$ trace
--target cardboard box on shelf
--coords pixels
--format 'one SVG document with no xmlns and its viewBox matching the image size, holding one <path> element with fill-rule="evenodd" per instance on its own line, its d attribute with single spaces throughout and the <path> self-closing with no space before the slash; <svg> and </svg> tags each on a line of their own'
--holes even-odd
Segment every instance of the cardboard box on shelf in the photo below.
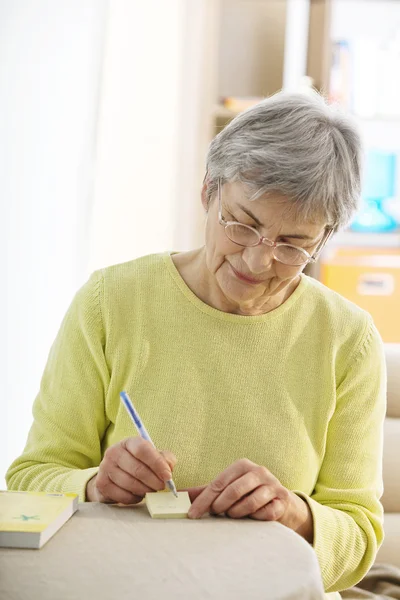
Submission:
<svg viewBox="0 0 400 600">
<path fill-rule="evenodd" d="M 400 343 L 400 248 L 342 248 L 332 248 L 326 255 L 321 258 L 320 271 L 320 278 L 321 282 L 367 311 L 371 314 L 384 342 L 389 343 Z"/>
</svg>

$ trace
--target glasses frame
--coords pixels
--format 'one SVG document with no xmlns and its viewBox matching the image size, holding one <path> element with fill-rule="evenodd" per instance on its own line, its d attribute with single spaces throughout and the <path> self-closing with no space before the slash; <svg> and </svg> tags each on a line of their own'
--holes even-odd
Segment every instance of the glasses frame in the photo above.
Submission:
<svg viewBox="0 0 400 600">
<path fill-rule="evenodd" d="M 296 267 L 305 266 L 310 263 L 315 263 L 318 259 L 322 250 L 334 232 L 334 228 L 329 228 L 327 232 L 318 245 L 314 253 L 311 255 L 303 248 L 291 244 L 275 242 L 261 235 L 254 227 L 235 221 L 226 221 L 222 215 L 222 202 L 221 181 L 219 177 L 218 182 L 218 200 L 219 208 L 218 212 L 219 224 L 223 226 L 225 234 L 230 241 L 241 247 L 256 247 L 263 244 L 273 249 L 273 258 L 284 265 Z M 227 226 L 239 225 L 248 229 L 255 233 L 259 239 L 258 243 L 250 245 L 244 245 L 234 241 L 229 237 L 226 231 Z M 275 256 L 275 249 L 281 246 L 287 246 L 295 249 L 304 254 L 306 259 L 305 262 L 298 265 L 292 265 L 284 262 Z"/>
</svg>

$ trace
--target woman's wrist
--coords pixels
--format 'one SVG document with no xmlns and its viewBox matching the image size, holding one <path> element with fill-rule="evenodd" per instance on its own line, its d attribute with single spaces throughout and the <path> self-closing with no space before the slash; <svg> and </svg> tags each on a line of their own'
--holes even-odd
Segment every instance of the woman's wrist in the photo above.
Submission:
<svg viewBox="0 0 400 600">
<path fill-rule="evenodd" d="M 86 484 L 85 497 L 85 501 L 88 502 L 92 502 L 96 501 L 95 488 L 95 482 L 97 475 L 96 473 Z"/>
<path fill-rule="evenodd" d="M 305 539 L 308 543 L 313 544 L 314 536 L 314 525 L 312 512 L 307 502 L 293 492 L 290 492 L 291 500 L 291 508 L 290 513 L 283 523 L 295 531 Z"/>
</svg>

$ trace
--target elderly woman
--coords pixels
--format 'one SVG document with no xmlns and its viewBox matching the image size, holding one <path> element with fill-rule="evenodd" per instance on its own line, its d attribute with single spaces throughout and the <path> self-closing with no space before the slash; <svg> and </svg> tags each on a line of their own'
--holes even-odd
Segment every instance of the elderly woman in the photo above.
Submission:
<svg viewBox="0 0 400 600">
<path fill-rule="evenodd" d="M 316 549 L 326 592 L 340 591 L 358 582 L 371 566 L 382 539 L 381 472 L 382 426 L 385 410 L 385 373 L 382 343 L 369 314 L 303 273 L 305 266 L 315 261 L 329 237 L 348 222 L 356 208 L 360 189 L 360 142 L 356 129 L 318 96 L 277 94 L 236 117 L 211 143 L 201 197 L 206 214 L 205 246 L 192 251 L 148 256 L 94 273 L 75 297 L 53 345 L 34 406 L 34 420 L 24 452 L 10 467 L 7 478 L 10 489 L 77 492 L 83 501 L 138 503 L 148 491 L 161 490 L 172 474 L 178 489 L 188 489 L 193 501 L 189 516 L 196 519 L 208 512 L 268 521 L 276 520 L 303 536 Z M 160 451 L 132 433 L 132 425 L 119 398 L 120 390 L 128 391 Z"/>
</svg>

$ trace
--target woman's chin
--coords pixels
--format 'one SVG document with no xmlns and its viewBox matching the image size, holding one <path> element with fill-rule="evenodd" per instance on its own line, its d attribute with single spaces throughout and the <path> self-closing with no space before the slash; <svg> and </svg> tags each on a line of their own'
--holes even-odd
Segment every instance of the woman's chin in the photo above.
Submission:
<svg viewBox="0 0 400 600">
<path fill-rule="evenodd" d="M 252 299 L 256 300 L 266 294 L 267 290 L 265 284 L 247 284 L 246 282 L 238 281 L 233 281 L 230 279 L 224 278 L 224 280 L 220 282 L 220 286 L 226 298 L 236 303 L 236 302 L 251 301 Z"/>
</svg>

